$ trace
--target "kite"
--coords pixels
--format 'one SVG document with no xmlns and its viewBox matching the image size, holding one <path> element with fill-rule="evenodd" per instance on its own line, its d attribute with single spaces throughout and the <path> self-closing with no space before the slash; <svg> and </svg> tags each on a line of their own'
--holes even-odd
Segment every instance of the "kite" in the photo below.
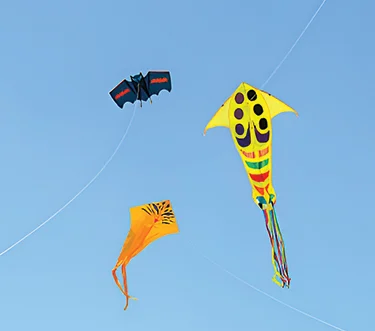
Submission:
<svg viewBox="0 0 375 331">
<path fill-rule="evenodd" d="M 216 127 L 226 127 L 230 129 L 236 148 L 239 153 L 249 178 L 250 183 L 252 187 L 252 196 L 254 201 L 262 211 L 264 215 L 267 230 L 271 244 L 272 250 L 272 261 L 274 269 L 274 275 L 272 280 L 281 287 L 287 286 L 289 288 L 291 280 L 289 276 L 284 243 L 278 223 L 275 209 L 276 199 L 276 194 L 272 184 L 272 126 L 271 119 L 280 113 L 285 112 L 293 112 L 298 116 L 296 111 L 281 101 L 270 94 L 242 82 L 236 90 L 226 101 L 208 123 L 203 133 L 206 134 L 207 130 Z"/>
<path fill-rule="evenodd" d="M 128 291 L 126 275 L 126 267 L 129 262 L 152 242 L 166 235 L 175 234 L 179 232 L 178 226 L 175 217 L 171 204 L 169 200 L 163 200 L 165 201 L 151 203 L 130 208 L 130 229 L 127 237 L 124 243 L 116 264 L 112 271 L 113 278 L 119 288 L 126 298 L 126 303 L 124 310 L 128 308 L 129 299 L 137 300 L 136 298 L 129 296 Z M 122 269 L 123 283 L 123 289 L 117 277 L 116 272 L 120 265 Z"/>
<path fill-rule="evenodd" d="M 146 101 L 150 98 L 150 103 L 152 103 L 151 96 L 159 94 L 161 90 L 166 90 L 170 92 L 172 88 L 171 83 L 170 71 L 149 71 L 145 77 L 141 72 L 134 76 L 130 76 L 130 81 L 125 79 L 109 92 L 110 95 L 116 104 L 122 109 L 126 102 L 134 103 L 135 101 L 139 100 L 142 108 L 142 101 Z"/>
</svg>

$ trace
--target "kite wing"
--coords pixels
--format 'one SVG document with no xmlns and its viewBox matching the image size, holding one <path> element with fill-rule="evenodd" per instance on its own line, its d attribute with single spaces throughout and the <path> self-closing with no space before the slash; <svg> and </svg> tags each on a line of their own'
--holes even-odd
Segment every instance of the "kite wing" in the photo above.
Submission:
<svg viewBox="0 0 375 331">
<path fill-rule="evenodd" d="M 170 92 L 172 88 L 170 72 L 168 71 L 149 71 L 147 75 L 145 77 L 146 86 L 150 96 L 154 95 L 158 95 L 162 90 L 166 90 Z"/>
<path fill-rule="evenodd" d="M 120 83 L 113 89 L 109 92 L 110 95 L 116 104 L 121 108 L 123 108 L 124 104 L 127 102 L 134 103 L 137 99 L 137 92 L 135 88 L 133 83 L 128 81 L 125 79 Z"/>
<path fill-rule="evenodd" d="M 130 209 L 130 220 L 131 224 L 129 232 L 123 246 L 115 267 L 112 270 L 113 277 L 117 285 L 125 296 L 126 298 L 126 304 L 124 310 L 128 309 L 128 299 L 136 299 L 128 295 L 126 275 L 126 267 L 129 262 L 133 258 L 154 241 L 166 235 L 175 234 L 179 232 L 178 226 L 175 217 L 171 204 L 169 200 L 151 203 L 134 207 Z M 117 277 L 116 272 L 120 266 L 122 267 L 123 283 L 123 288 L 121 285 Z"/>
<path fill-rule="evenodd" d="M 277 98 L 273 96 L 269 93 L 261 90 L 259 90 L 263 98 L 265 103 L 267 104 L 270 114 L 271 118 L 273 118 L 279 114 L 285 112 L 292 112 L 296 115 L 298 116 L 298 115 L 297 111 L 296 111 L 285 103 Z"/>
</svg>

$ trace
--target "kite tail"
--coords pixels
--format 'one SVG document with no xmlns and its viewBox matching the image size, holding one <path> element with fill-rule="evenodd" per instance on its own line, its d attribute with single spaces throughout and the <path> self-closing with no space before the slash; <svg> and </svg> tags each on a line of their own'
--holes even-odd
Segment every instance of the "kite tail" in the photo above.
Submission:
<svg viewBox="0 0 375 331">
<path fill-rule="evenodd" d="M 281 287 L 287 286 L 289 289 L 290 283 L 290 278 L 288 274 L 288 268 L 286 258 L 284 242 L 282 236 L 277 219 L 275 209 L 270 206 L 270 207 L 263 211 L 265 219 L 267 231 L 270 239 L 272 251 L 272 261 L 274 269 L 274 275 L 272 280 Z"/>
<path fill-rule="evenodd" d="M 123 294 L 125 295 L 126 299 L 126 303 L 124 309 L 125 311 L 128 307 L 129 301 L 129 299 L 137 300 L 137 298 L 133 297 L 128 294 L 127 281 L 125 265 L 123 263 L 122 268 L 123 281 L 124 289 L 121 285 L 119 281 L 116 273 L 118 266 L 112 269 L 112 274 L 115 282 Z"/>
</svg>

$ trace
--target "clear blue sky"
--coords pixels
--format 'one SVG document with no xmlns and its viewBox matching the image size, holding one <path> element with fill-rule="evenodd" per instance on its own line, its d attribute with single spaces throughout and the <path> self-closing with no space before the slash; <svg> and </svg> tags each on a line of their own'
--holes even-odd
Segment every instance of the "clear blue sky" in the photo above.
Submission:
<svg viewBox="0 0 375 331">
<path fill-rule="evenodd" d="M 166 68 L 172 72 L 173 93 L 164 92 L 138 111 L 126 141 L 113 161 L 92 186 L 52 221 L 32 236 L 0 258 L 0 329 L 6 331 L 88 330 L 239 331 L 324 331 L 330 328 L 286 308 L 245 286 L 201 257 L 204 253 L 250 283 L 288 303 L 348 330 L 371 330 L 375 291 L 372 243 L 375 227 L 372 209 L 375 165 L 373 142 L 375 138 L 373 99 L 375 69 L 373 40 L 375 3 L 369 0 L 359 2 L 329 0 L 291 55 L 266 87 L 268 91 L 294 107 L 301 115 L 283 114 L 274 119 L 274 184 L 278 197 L 277 212 L 286 247 L 292 285 L 289 290 L 280 289 L 271 280 L 273 272 L 268 238 L 261 212 L 251 199 L 251 189 L 228 129 L 212 129 L 203 137 L 203 129 L 214 113 L 242 81 L 259 87 L 283 57 L 319 5 L 321 0 L 207 1 L 38 1 L 13 1 L 2 2 L 0 13 L 1 60 L 0 65 L 0 139 L 2 159 L 1 168 L 0 251 L 4 250 L 55 212 L 93 177 L 112 153 L 130 120 L 132 105 L 120 110 L 107 94 L 121 79 L 141 71 Z M 140 299 L 123 312 L 124 298 L 113 281 L 111 272 L 129 228 L 129 207 L 170 198 L 182 233 L 156 241 L 132 261 L 128 268 L 129 293 Z"/>
</svg>

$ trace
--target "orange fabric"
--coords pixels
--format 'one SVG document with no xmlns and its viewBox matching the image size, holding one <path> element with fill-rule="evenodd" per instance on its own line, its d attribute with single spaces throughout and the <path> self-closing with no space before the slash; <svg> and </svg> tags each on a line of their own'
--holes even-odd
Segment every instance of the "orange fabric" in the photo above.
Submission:
<svg viewBox="0 0 375 331">
<path fill-rule="evenodd" d="M 133 297 L 129 296 L 128 291 L 126 275 L 126 267 L 129 262 L 147 246 L 154 241 L 166 235 L 175 234 L 179 232 L 178 226 L 175 217 L 171 204 L 169 200 L 164 200 L 166 201 L 156 202 L 134 207 L 130 209 L 130 220 L 131 224 L 129 232 L 115 266 L 112 270 L 113 277 L 117 285 L 126 298 L 126 304 L 123 310 L 127 309 L 129 299 L 136 299 Z M 123 288 L 121 285 L 117 277 L 116 272 L 121 265 L 123 280 Z"/>
</svg>

